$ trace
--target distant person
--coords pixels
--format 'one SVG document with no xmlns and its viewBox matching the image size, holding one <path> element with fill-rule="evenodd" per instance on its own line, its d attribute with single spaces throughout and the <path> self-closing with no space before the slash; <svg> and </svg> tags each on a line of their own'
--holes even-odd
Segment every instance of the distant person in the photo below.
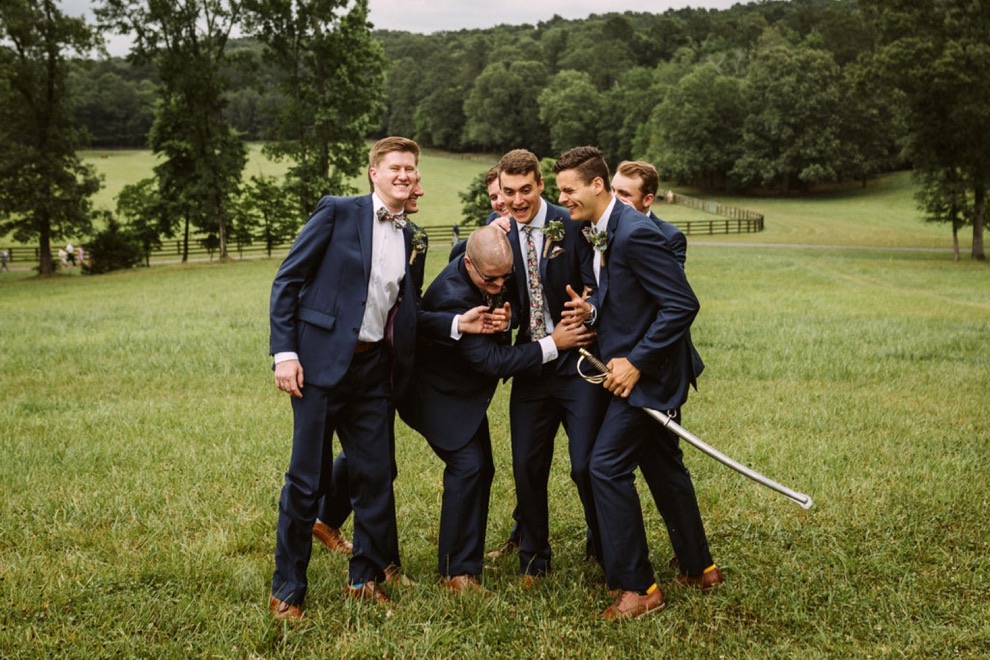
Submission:
<svg viewBox="0 0 990 660">
<path fill-rule="evenodd" d="M 458 224 L 454 224 L 452 230 L 453 233 L 452 238 L 452 245 L 456 245 L 460 239 L 460 230 Z"/>
<path fill-rule="evenodd" d="M 61 268 L 67 268 L 68 264 L 67 251 L 63 248 L 59 248 L 58 253 L 59 263 Z"/>
<path fill-rule="evenodd" d="M 82 266 L 84 263 L 84 249 L 80 246 L 76 248 L 76 254 L 79 266 Z"/>
<path fill-rule="evenodd" d="M 2 250 L 4 251 L 0 251 L 0 271 L 9 271 L 8 262 L 10 258 L 9 252 L 6 250 Z"/>
<path fill-rule="evenodd" d="M 72 266 L 76 266 L 76 256 L 75 249 L 70 241 L 65 248 L 66 255 L 68 260 Z"/>
</svg>

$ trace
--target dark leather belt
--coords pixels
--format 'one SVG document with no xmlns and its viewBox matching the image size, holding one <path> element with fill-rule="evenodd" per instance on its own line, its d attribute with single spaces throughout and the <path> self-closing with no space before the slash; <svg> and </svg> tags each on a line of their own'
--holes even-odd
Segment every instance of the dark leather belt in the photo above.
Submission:
<svg viewBox="0 0 990 660">
<path fill-rule="evenodd" d="M 380 346 L 382 342 L 368 342 L 358 341 L 355 346 L 354 353 L 359 354 L 367 352 L 376 348 Z"/>
</svg>

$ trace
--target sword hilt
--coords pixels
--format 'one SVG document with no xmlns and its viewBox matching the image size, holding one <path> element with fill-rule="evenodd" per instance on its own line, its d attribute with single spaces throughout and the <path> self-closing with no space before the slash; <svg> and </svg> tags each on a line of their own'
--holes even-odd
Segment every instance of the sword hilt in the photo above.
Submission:
<svg viewBox="0 0 990 660">
<path fill-rule="evenodd" d="M 597 384 L 601 384 L 611 372 L 607 365 L 606 365 L 584 348 L 578 348 L 580 355 L 576 367 L 578 374 L 585 380 L 591 383 Z M 597 374 L 585 374 L 581 369 L 581 363 L 586 360 L 601 373 Z"/>
</svg>

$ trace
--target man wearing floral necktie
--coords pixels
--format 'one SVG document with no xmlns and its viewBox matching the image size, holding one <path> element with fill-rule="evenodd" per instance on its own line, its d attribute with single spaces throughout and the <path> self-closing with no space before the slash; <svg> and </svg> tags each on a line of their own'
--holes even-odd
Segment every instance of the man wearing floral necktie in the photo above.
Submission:
<svg viewBox="0 0 990 660">
<path fill-rule="evenodd" d="M 588 555 L 598 558 L 597 522 L 592 501 L 588 469 L 591 448 L 607 402 L 607 393 L 583 380 L 576 372 L 577 353 L 571 350 L 556 361 L 514 376 L 510 401 L 511 440 L 520 534 L 519 560 L 523 584 L 530 587 L 551 569 L 549 530 L 548 482 L 554 447 L 554 438 L 562 423 L 567 433 L 572 476 L 582 503 L 590 533 Z M 581 234 L 582 224 L 571 222 L 568 211 L 541 198 L 544 186 L 538 157 L 525 149 L 508 151 L 498 163 L 500 188 L 510 217 L 508 236 L 514 255 L 516 285 L 513 289 L 513 323 L 518 325 L 517 344 L 522 345 L 541 339 L 559 324 L 568 298 L 568 287 L 578 292 L 595 287 L 591 247 Z"/>
</svg>

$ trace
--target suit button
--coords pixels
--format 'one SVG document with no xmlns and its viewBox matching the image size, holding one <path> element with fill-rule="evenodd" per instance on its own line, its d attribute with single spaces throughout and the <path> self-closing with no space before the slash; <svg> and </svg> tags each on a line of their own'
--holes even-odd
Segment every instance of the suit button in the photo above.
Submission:
<svg viewBox="0 0 990 660">
<path fill-rule="evenodd" d="M 358 334 L 359 332 L 359 328 L 353 328 L 353 332 L 354 334 Z"/>
</svg>

